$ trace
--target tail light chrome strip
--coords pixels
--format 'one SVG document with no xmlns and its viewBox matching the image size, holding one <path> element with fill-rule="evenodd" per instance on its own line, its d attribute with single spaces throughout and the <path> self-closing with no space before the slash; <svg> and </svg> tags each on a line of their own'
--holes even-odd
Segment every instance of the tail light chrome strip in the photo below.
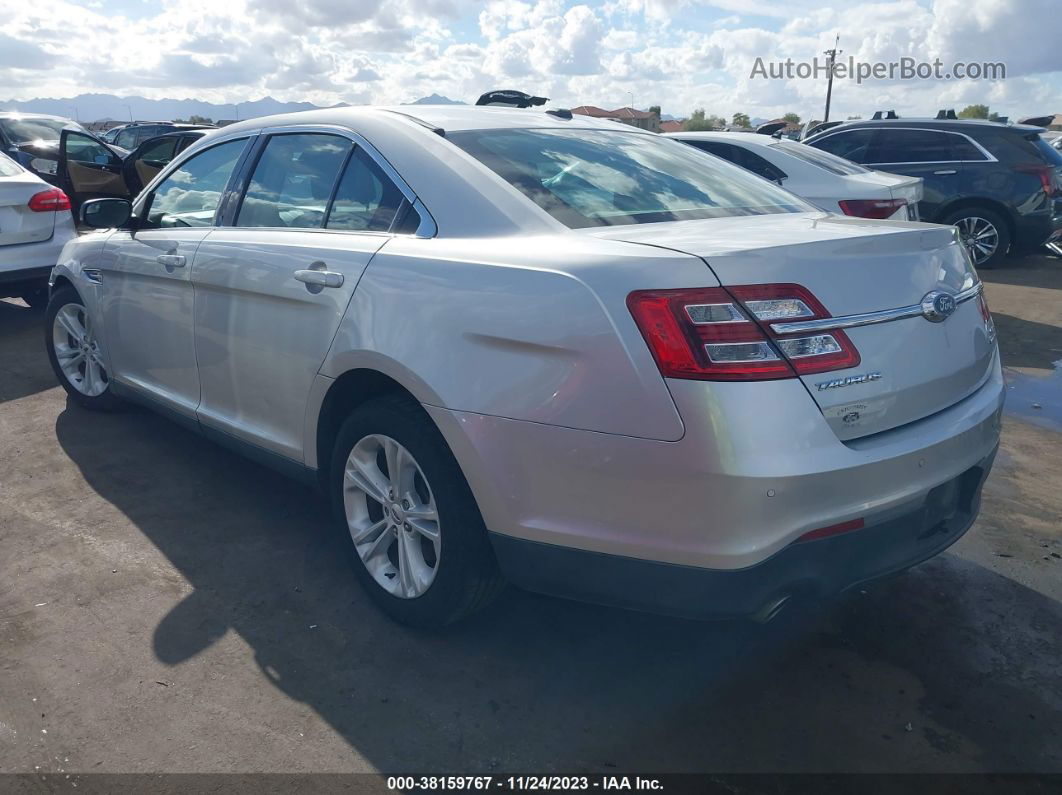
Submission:
<svg viewBox="0 0 1062 795">
<path fill-rule="evenodd" d="M 923 305 L 921 303 L 908 306 L 886 310 L 806 321 L 779 323 L 771 324 L 771 329 L 777 334 L 791 334 L 824 331 L 858 327 L 901 320 L 907 318 L 924 316 Z M 983 292 L 983 284 L 980 282 L 954 295 L 955 305 L 961 304 L 978 297 Z"/>
</svg>

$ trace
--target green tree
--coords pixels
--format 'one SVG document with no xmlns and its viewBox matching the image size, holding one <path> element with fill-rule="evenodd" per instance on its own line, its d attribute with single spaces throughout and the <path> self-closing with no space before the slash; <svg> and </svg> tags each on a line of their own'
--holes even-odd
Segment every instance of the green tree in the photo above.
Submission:
<svg viewBox="0 0 1062 795">
<path fill-rule="evenodd" d="M 725 126 L 725 122 L 722 118 L 715 116 L 708 116 L 703 108 L 693 110 L 691 115 L 684 123 L 684 131 L 703 131 L 716 129 Z"/>
<path fill-rule="evenodd" d="M 649 107 L 648 112 L 655 114 L 659 118 L 661 114 L 661 106 L 657 105 L 653 105 Z"/>
<path fill-rule="evenodd" d="M 177 123 L 204 124 L 213 124 L 213 120 L 207 117 L 193 114 L 188 120 L 180 119 L 175 119 L 174 122 Z"/>
<path fill-rule="evenodd" d="M 989 107 L 984 104 L 975 104 L 968 106 L 958 113 L 958 118 L 971 119 L 989 119 Z"/>
<path fill-rule="evenodd" d="M 860 120 L 862 117 L 858 115 L 847 116 L 847 120 Z"/>
<path fill-rule="evenodd" d="M 736 127 L 742 127 L 746 128 L 752 126 L 748 114 L 737 112 L 732 115 L 732 125 Z"/>
<path fill-rule="evenodd" d="M 793 112 L 788 112 L 781 117 L 781 119 L 798 125 L 801 121 L 801 117 L 797 114 Z"/>
</svg>

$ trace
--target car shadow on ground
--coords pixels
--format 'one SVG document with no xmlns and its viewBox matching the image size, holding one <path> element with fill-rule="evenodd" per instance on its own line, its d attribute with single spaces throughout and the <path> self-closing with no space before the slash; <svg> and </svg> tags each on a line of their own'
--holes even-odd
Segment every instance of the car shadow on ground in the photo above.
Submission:
<svg viewBox="0 0 1062 795">
<path fill-rule="evenodd" d="M 998 284 L 1056 289 L 1062 289 L 1062 258 L 1051 255 L 1034 253 L 1023 256 L 1011 255 L 997 267 L 989 269 L 981 268 L 978 273 L 982 280 L 990 284 Z"/>
<path fill-rule="evenodd" d="M 1002 361 L 1007 367 L 1028 368 L 1051 371 L 1055 370 L 1055 363 L 1062 360 L 1062 327 L 1048 323 L 1037 322 L 994 311 L 992 315 L 996 327 L 998 344 Z"/>
<path fill-rule="evenodd" d="M 386 773 L 597 771 L 948 770 L 977 769 L 1061 772 L 1062 691 L 1053 662 L 1062 657 L 1058 631 L 1062 610 L 1055 600 L 948 554 L 901 577 L 855 594 L 830 611 L 794 611 L 765 626 L 742 622 L 703 624 L 573 603 L 511 591 L 484 613 L 445 633 L 413 632 L 385 620 L 359 591 L 348 570 L 322 500 L 309 489 L 241 459 L 148 412 L 91 415 L 70 403 L 55 422 L 58 441 L 93 489 L 124 513 L 194 588 L 158 625 L 150 642 L 162 663 L 180 667 L 232 630 L 249 645 L 265 680 L 285 695 L 309 706 L 373 766 Z"/>
<path fill-rule="evenodd" d="M 43 311 L 27 307 L 20 301 L 0 299 L 0 403 L 14 400 L 36 394 L 56 386 L 57 382 L 49 367 L 45 356 L 43 332 Z"/>
</svg>

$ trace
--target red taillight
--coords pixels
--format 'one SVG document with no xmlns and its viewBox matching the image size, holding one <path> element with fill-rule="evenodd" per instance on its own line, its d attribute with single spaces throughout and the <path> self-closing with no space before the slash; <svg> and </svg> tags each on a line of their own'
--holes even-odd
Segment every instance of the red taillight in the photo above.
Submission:
<svg viewBox="0 0 1062 795">
<path fill-rule="evenodd" d="M 48 190 L 40 192 L 31 197 L 28 203 L 28 208 L 34 212 L 63 211 L 70 211 L 71 205 L 68 196 L 61 190 L 57 188 L 53 188 Z"/>
<path fill-rule="evenodd" d="M 806 288 L 793 284 L 776 284 L 635 292 L 628 295 L 627 303 L 664 377 L 704 380 L 771 380 L 853 367 L 860 363 L 858 352 L 844 333 L 838 330 L 813 333 L 775 334 L 770 327 L 771 322 L 825 319 L 831 316 Z"/>
<path fill-rule="evenodd" d="M 797 542 L 811 541 L 861 529 L 863 529 L 865 525 L 864 519 L 860 518 L 845 522 L 816 529 L 808 532 L 798 538 Z"/>
<path fill-rule="evenodd" d="M 1046 196 L 1050 198 L 1060 192 L 1055 182 L 1055 170 L 1051 166 L 1043 165 L 1026 165 L 1017 165 L 1014 169 L 1022 173 L 1036 175 L 1040 180 L 1043 191 Z"/>
<path fill-rule="evenodd" d="M 898 199 L 862 200 L 844 200 L 837 202 L 845 215 L 873 219 L 887 219 L 907 205 L 906 199 Z"/>
</svg>

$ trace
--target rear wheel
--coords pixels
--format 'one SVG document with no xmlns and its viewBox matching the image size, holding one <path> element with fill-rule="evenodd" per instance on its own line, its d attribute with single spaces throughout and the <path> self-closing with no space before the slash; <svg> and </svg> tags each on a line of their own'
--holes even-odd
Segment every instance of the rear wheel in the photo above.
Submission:
<svg viewBox="0 0 1062 795">
<path fill-rule="evenodd" d="M 341 427 L 332 456 L 330 487 L 338 525 L 355 574 L 374 602 L 395 620 L 408 625 L 437 628 L 450 624 L 487 605 L 503 586 L 480 512 L 461 470 L 437 428 L 419 405 L 402 395 L 377 398 L 356 409 Z"/>
<path fill-rule="evenodd" d="M 71 287 L 64 287 L 54 292 L 48 304 L 45 316 L 45 341 L 48 358 L 60 383 L 75 402 L 84 407 L 95 410 L 114 410 L 122 406 L 121 401 L 113 395 L 101 343 L 86 308 L 77 292 Z"/>
<path fill-rule="evenodd" d="M 993 268 L 1000 264 L 1010 248 L 1011 236 L 1005 221 L 997 212 L 983 208 L 973 207 L 956 211 L 945 218 L 944 223 L 954 225 L 959 231 L 961 240 L 968 250 L 975 265 L 980 268 Z"/>
</svg>

